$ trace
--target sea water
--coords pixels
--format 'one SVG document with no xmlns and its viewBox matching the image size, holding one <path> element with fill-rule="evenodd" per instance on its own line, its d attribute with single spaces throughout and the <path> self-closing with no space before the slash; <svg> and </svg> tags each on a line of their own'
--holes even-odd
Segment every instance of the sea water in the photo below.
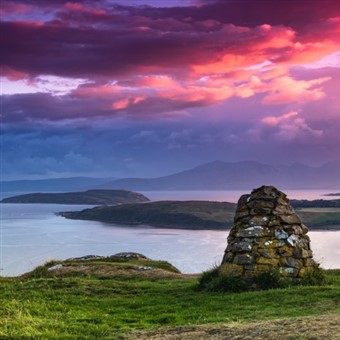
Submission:
<svg viewBox="0 0 340 340">
<path fill-rule="evenodd" d="M 56 259 L 62 260 L 68 258 L 89 255 L 110 255 L 120 252 L 139 252 L 153 259 L 167 260 L 180 269 L 183 273 L 194 273 L 209 269 L 221 261 L 227 242 L 228 231 L 169 229 L 154 228 L 146 225 L 129 227 L 91 221 L 69 220 L 55 214 L 61 211 L 73 211 L 85 209 L 86 205 L 32 204 L 0 204 L 0 275 L 7 276 L 18 275 L 33 269 L 49 260 Z M 311 243 L 315 259 L 320 262 L 323 268 L 340 268 L 340 231 L 310 231 Z M 244 191 L 220 192 L 197 192 L 173 192 L 144 192 L 147 196 L 154 200 L 164 199 L 173 200 L 177 199 L 186 200 L 190 199 L 224 201 L 236 201 Z M 287 192 L 290 198 L 303 198 L 314 199 L 324 197 L 320 196 L 328 191 L 313 191 L 305 192 Z"/>
</svg>

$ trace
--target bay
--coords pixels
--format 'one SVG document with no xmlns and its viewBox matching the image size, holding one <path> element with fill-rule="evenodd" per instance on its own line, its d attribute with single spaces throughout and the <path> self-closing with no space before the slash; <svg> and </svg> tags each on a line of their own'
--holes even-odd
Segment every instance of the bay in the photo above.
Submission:
<svg viewBox="0 0 340 340">
<path fill-rule="evenodd" d="M 45 204 L 0 204 L 0 274 L 4 276 L 20 275 L 51 259 L 64 259 L 92 254 L 105 256 L 120 252 L 139 252 L 153 259 L 160 259 L 169 261 L 185 273 L 196 273 L 210 268 L 220 263 L 227 243 L 228 231 L 224 231 L 172 229 L 162 229 L 145 226 L 131 227 L 116 225 L 112 225 L 91 221 L 68 220 L 54 214 L 60 211 L 82 210 L 87 206 Z M 309 231 L 315 259 L 320 262 L 323 269 L 340 268 L 340 231 Z M 142 192 L 153 200 L 166 199 L 191 199 L 225 201 L 236 201 L 244 191 L 220 192 Z M 319 191 L 287 193 L 289 198 L 319 198 L 328 191 Z"/>
</svg>

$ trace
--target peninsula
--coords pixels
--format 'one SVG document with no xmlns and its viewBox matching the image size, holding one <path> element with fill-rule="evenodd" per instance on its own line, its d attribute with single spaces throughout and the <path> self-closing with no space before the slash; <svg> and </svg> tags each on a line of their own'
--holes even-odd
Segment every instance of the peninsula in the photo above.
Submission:
<svg viewBox="0 0 340 340">
<path fill-rule="evenodd" d="M 198 201 L 159 201 L 142 204 L 127 204 L 116 206 L 107 207 L 101 206 L 80 211 L 64 212 L 58 213 L 62 216 L 71 219 L 93 220 L 108 223 L 128 225 L 148 225 L 161 228 L 210 229 L 226 229 L 231 226 L 236 206 L 234 203 L 222 202 Z"/>
<path fill-rule="evenodd" d="M 0 201 L 0 203 L 23 203 L 56 204 L 85 205 L 113 205 L 131 203 L 135 203 L 148 202 L 149 200 L 147 197 L 139 193 L 123 190 L 102 190 L 97 189 L 81 192 L 50 193 L 33 193 L 9 197 Z"/>
<path fill-rule="evenodd" d="M 128 225 L 132 226 L 141 225 L 146 225 L 161 228 L 188 229 L 212 229 L 216 230 L 221 229 L 229 229 L 232 225 L 236 207 L 236 203 L 204 201 L 160 201 L 141 204 L 127 204 L 107 207 L 103 206 L 96 207 L 80 211 L 64 212 L 58 214 L 68 219 L 92 220 L 112 224 Z M 311 229 L 340 229 L 340 200 L 334 200 L 324 205 L 324 201 L 304 201 L 292 200 L 291 203 L 305 224 Z"/>
</svg>

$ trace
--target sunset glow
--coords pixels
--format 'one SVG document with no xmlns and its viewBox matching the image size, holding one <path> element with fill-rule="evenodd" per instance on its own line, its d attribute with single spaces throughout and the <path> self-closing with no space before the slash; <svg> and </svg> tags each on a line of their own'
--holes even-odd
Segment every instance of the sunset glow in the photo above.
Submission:
<svg viewBox="0 0 340 340">
<path fill-rule="evenodd" d="M 32 178 L 78 174 L 98 176 L 160 176 L 218 159 L 227 161 L 256 160 L 260 162 L 290 164 L 298 162 L 316 165 L 340 159 L 340 37 L 340 5 L 336 0 L 259 1 L 205 0 L 143 0 L 49 1 L 30 0 L 26 1 L 1 1 L 2 50 L 1 61 L 3 179 Z"/>
</svg>

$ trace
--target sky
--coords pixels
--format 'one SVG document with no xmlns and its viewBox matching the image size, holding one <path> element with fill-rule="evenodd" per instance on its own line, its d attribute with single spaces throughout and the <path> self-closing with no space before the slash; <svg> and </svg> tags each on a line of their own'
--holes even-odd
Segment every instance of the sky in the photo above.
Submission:
<svg viewBox="0 0 340 340">
<path fill-rule="evenodd" d="M 252 160 L 268 164 L 292 164 L 296 162 L 314 166 L 340 159 L 340 8 L 338 0 L 95 0 L 88 1 L 44 0 L 6 1 L 1 2 L 1 180 L 80 176 L 107 177 L 155 177 L 173 173 L 216 160 L 231 162 Z"/>
</svg>

